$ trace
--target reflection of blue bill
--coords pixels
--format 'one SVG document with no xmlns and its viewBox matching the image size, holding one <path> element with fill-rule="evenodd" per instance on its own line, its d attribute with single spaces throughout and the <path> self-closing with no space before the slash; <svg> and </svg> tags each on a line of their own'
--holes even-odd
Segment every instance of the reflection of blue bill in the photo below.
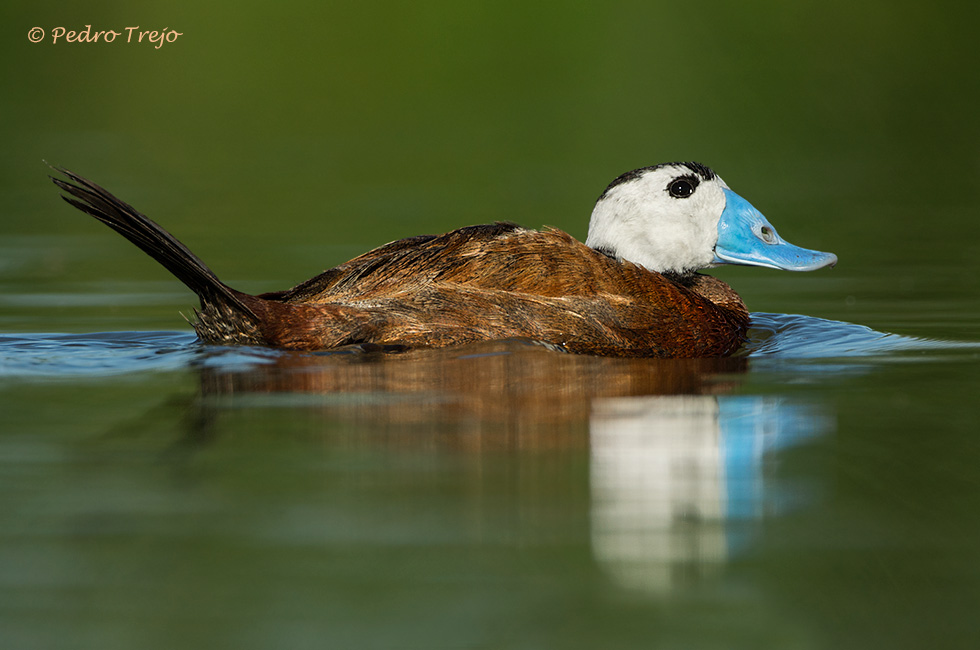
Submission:
<svg viewBox="0 0 980 650">
<path fill-rule="evenodd" d="M 781 398 L 749 396 L 717 397 L 719 413 L 719 442 L 723 456 L 725 518 L 732 524 L 728 526 L 727 543 L 729 553 L 733 553 L 750 540 L 751 528 L 737 525 L 737 520 L 752 520 L 768 515 L 781 514 L 799 505 L 806 497 L 800 486 L 766 481 L 765 461 L 774 457 L 774 453 L 801 443 L 830 429 L 826 418 L 815 413 L 812 408 Z"/>
<path fill-rule="evenodd" d="M 779 514 L 803 499 L 799 487 L 767 479 L 767 467 L 778 452 L 830 430 L 828 419 L 807 405 L 782 398 L 751 396 L 677 396 L 665 397 L 617 398 L 597 401 L 591 421 L 592 537 L 596 558 L 626 585 L 658 590 L 669 588 L 677 575 L 689 575 L 719 564 L 750 542 L 754 524 L 762 516 Z"/>
</svg>

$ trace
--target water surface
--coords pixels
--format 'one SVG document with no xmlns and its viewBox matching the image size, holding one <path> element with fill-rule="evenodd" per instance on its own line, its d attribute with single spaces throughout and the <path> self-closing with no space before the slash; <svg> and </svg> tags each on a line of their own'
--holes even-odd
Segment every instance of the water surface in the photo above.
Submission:
<svg viewBox="0 0 980 650">
<path fill-rule="evenodd" d="M 320 647 L 320 641 L 363 647 L 432 647 L 431 630 L 441 630 L 436 647 L 667 647 L 856 647 L 877 643 L 910 648 L 931 639 L 940 625 L 957 640 L 972 640 L 976 521 L 974 410 L 958 404 L 977 381 L 978 346 L 880 333 L 864 326 L 797 315 L 754 313 L 750 343 L 735 359 L 690 361 L 605 359 L 560 353 L 527 341 L 494 342 L 451 349 L 384 354 L 355 348 L 318 354 L 201 346 L 188 331 L 0 335 L 0 389 L 6 421 L 0 443 L 2 625 L 6 639 L 33 647 L 72 637 L 75 647 L 171 647 L 176 640 L 233 647 Z"/>
</svg>

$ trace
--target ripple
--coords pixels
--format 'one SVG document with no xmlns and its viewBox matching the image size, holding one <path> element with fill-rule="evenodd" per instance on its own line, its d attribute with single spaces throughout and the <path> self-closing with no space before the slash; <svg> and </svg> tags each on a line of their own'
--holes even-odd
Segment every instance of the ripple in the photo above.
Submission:
<svg viewBox="0 0 980 650">
<path fill-rule="evenodd" d="M 81 334 L 40 333 L 0 334 L 0 377 L 46 377 L 117 374 L 148 371 L 170 371 L 195 366 L 219 367 L 224 370 L 241 370 L 253 365 L 271 363 L 285 352 L 259 347 L 223 347 L 201 345 L 193 333 L 169 331 L 130 331 Z M 910 352 L 979 351 L 980 343 L 932 340 L 881 332 L 861 325 L 800 315 L 753 312 L 748 342 L 740 353 L 760 361 L 796 359 L 801 360 L 883 357 Z M 318 354 L 350 354 L 351 349 Z M 519 353 L 519 347 L 507 353 Z"/>
<path fill-rule="evenodd" d="M 193 334 L 179 332 L 142 331 L 81 334 L 34 333 L 0 335 L 0 377 L 25 376 L 49 376 L 123 373 L 152 370 L 172 370 L 186 367 L 193 359 L 200 349 Z"/>
<path fill-rule="evenodd" d="M 946 350 L 980 350 L 980 343 L 934 340 L 881 332 L 862 325 L 801 315 L 757 312 L 752 314 L 748 341 L 741 353 L 756 357 L 811 359 L 889 355 L 902 352 L 939 351 Z"/>
</svg>

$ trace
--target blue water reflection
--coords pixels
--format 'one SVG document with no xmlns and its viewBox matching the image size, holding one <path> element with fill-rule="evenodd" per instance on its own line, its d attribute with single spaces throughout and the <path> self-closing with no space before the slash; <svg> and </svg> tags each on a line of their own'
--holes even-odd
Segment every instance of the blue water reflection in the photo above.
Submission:
<svg viewBox="0 0 980 650">
<path fill-rule="evenodd" d="M 805 491 L 799 486 L 776 481 L 771 474 L 773 453 L 833 431 L 833 420 L 815 406 L 778 397 L 742 396 L 652 396 L 602 399 L 595 401 L 590 424 L 591 465 L 592 535 L 595 556 L 617 583 L 628 588 L 665 593 L 680 583 L 715 569 L 751 542 L 756 524 L 768 515 L 777 514 L 805 502 Z"/>
<path fill-rule="evenodd" d="M 178 369 L 192 364 L 227 370 L 236 370 L 273 363 L 283 352 L 259 347 L 237 348 L 200 345 L 192 333 L 171 331 L 129 331 L 76 334 L 42 333 L 0 334 L 0 376 L 53 376 L 119 373 Z M 862 325 L 798 315 L 754 312 L 752 318 L 749 340 L 737 356 L 751 358 L 755 363 L 806 361 L 807 373 L 851 371 L 861 367 L 853 364 L 854 359 L 925 352 L 972 351 L 980 350 L 980 343 L 933 340 L 879 332 Z M 355 348 L 325 354 L 358 355 L 361 351 Z M 490 354 L 511 354 L 522 346 L 511 349 L 493 349 Z M 456 357 L 466 358 L 473 353 L 463 349 Z M 833 359 L 848 360 L 846 364 L 827 363 Z"/>
<path fill-rule="evenodd" d="M 751 314 L 749 340 L 740 353 L 755 357 L 770 357 L 804 359 L 828 359 L 844 357 L 877 356 L 914 351 L 926 351 L 980 349 L 980 343 L 937 340 L 906 336 L 878 331 L 863 325 L 802 315 L 755 312 Z"/>
</svg>

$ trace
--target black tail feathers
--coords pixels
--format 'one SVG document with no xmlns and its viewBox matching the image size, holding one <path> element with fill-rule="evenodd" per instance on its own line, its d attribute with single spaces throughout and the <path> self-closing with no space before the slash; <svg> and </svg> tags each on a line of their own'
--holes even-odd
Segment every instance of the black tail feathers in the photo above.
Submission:
<svg viewBox="0 0 980 650">
<path fill-rule="evenodd" d="M 63 168 L 51 167 L 73 182 L 51 177 L 53 182 L 70 196 L 61 196 L 65 201 L 109 226 L 152 257 L 199 296 L 203 309 L 216 308 L 237 311 L 244 317 L 254 316 L 253 312 L 241 299 L 241 294 L 221 282 L 208 266 L 179 241 L 160 226 L 98 185 Z"/>
</svg>

